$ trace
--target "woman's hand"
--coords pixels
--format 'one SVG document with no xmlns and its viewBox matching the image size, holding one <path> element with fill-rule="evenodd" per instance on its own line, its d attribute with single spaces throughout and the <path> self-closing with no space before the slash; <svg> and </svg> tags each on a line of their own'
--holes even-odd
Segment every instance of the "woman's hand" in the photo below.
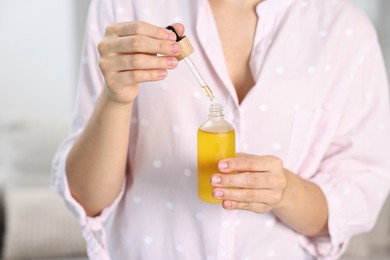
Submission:
<svg viewBox="0 0 390 260">
<path fill-rule="evenodd" d="M 180 48 L 179 44 L 175 42 L 176 36 L 172 31 L 143 22 L 129 22 L 125 23 L 118 23 L 111 26 L 107 27 L 105 37 L 99 42 L 98 49 L 100 56 L 99 67 L 104 77 L 107 89 L 108 95 L 113 101 L 126 104 L 133 102 L 137 95 L 138 91 L 138 84 L 142 82 L 162 80 L 166 77 L 168 69 L 174 69 L 177 65 L 177 59 L 175 58 L 180 52 Z M 175 30 L 181 35 L 184 31 L 183 25 L 179 24 L 174 24 Z"/>
<path fill-rule="evenodd" d="M 297 175 L 285 169 L 282 162 L 279 158 L 272 156 L 259 156 L 243 154 L 237 154 L 237 158 L 230 158 L 221 160 L 218 165 L 219 169 L 221 173 L 214 174 L 211 179 L 211 183 L 214 187 L 213 194 L 215 198 L 224 200 L 222 204 L 225 209 L 237 209 L 248 210 L 259 213 L 265 213 L 271 211 L 283 222 L 288 226 L 300 233 L 309 236 L 314 236 L 328 234 L 328 229 L 327 225 L 328 217 L 328 209 L 326 199 L 320 187 L 314 183 L 301 178 Z"/>
<path fill-rule="evenodd" d="M 287 184 L 287 179 L 283 165 L 281 160 L 276 157 L 270 156 L 259 156 L 244 154 L 237 154 L 237 158 L 232 158 L 221 160 L 218 165 L 219 169 L 222 173 L 237 173 L 231 174 L 214 174 L 211 179 L 211 184 L 215 187 L 212 194 L 215 198 L 224 200 L 222 204 L 225 209 L 242 209 L 262 213 L 268 212 L 281 205 Z"/>
</svg>

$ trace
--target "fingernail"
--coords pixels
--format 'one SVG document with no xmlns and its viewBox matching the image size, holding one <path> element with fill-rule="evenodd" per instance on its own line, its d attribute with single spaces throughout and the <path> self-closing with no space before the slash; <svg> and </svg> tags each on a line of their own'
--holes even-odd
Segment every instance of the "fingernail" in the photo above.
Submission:
<svg viewBox="0 0 390 260">
<path fill-rule="evenodd" d="M 170 48 L 172 52 L 177 53 L 179 50 L 179 45 L 176 43 L 174 43 L 170 45 Z"/>
<path fill-rule="evenodd" d="M 224 193 L 222 190 L 216 190 L 214 193 L 214 197 L 223 197 Z"/>
<path fill-rule="evenodd" d="M 168 72 L 164 70 L 162 70 L 158 72 L 158 76 L 159 78 L 163 78 L 166 77 Z"/>
<path fill-rule="evenodd" d="M 212 176 L 211 181 L 213 184 L 217 184 L 221 183 L 222 180 L 220 176 Z"/>
<path fill-rule="evenodd" d="M 232 202 L 230 201 L 224 201 L 223 204 L 224 208 L 227 209 L 228 209 L 232 208 Z"/>
<path fill-rule="evenodd" d="M 175 58 L 169 58 L 167 61 L 167 65 L 173 67 L 177 65 L 177 59 Z"/>
<path fill-rule="evenodd" d="M 173 32 L 169 32 L 171 33 L 168 33 L 168 39 L 172 41 L 176 41 L 176 36 Z"/>
<path fill-rule="evenodd" d="M 228 167 L 228 163 L 225 161 L 220 161 L 218 164 L 218 168 L 221 169 L 227 169 Z"/>
</svg>

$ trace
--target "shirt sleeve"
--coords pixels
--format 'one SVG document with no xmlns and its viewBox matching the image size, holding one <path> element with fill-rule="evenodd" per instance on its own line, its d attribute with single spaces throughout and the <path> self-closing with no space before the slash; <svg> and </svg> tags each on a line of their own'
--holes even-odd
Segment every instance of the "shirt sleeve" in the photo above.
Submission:
<svg viewBox="0 0 390 260">
<path fill-rule="evenodd" d="M 75 142 L 82 132 L 94 108 L 97 99 L 104 85 L 104 80 L 98 67 L 99 59 L 99 55 L 97 50 L 98 42 L 103 38 L 106 26 L 115 22 L 114 11 L 114 1 L 102 0 L 92 0 L 90 4 L 86 25 L 84 43 L 80 68 L 76 106 L 74 112 L 72 129 L 71 133 L 59 147 L 53 160 L 52 175 L 52 188 L 64 198 L 66 204 L 71 211 L 77 218 L 83 229 L 83 236 L 87 243 L 87 248 L 89 259 L 109 259 L 105 238 L 105 231 L 103 225 L 110 214 L 116 207 L 124 193 L 124 184 L 120 193 L 113 203 L 102 211 L 100 215 L 95 217 L 88 217 L 84 209 L 72 196 L 68 184 L 65 166 L 68 154 Z"/>
<path fill-rule="evenodd" d="M 318 259 L 336 259 L 344 252 L 351 237 L 356 234 L 369 231 L 374 225 L 384 202 L 388 194 L 390 186 L 390 131 L 389 88 L 382 56 L 379 45 L 376 39 L 361 60 L 351 78 L 351 84 L 335 135 L 321 163 L 318 171 L 311 180 L 321 188 L 327 200 L 329 212 L 328 219 L 329 236 L 311 238 L 300 236 L 301 245 Z"/>
</svg>

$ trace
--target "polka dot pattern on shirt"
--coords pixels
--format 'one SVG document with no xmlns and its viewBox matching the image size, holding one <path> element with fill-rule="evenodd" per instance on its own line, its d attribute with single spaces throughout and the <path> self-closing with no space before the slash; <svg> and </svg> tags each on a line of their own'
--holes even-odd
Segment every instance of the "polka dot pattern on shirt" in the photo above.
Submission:
<svg viewBox="0 0 390 260">
<path fill-rule="evenodd" d="M 199 212 L 197 214 L 196 212 L 196 217 L 199 221 L 203 221 L 204 217 L 203 213 Z"/>
<path fill-rule="evenodd" d="M 152 237 L 148 236 L 144 237 L 144 242 L 145 244 L 150 245 L 153 241 Z"/>
<path fill-rule="evenodd" d="M 150 15 L 151 13 L 150 9 L 146 8 L 145 9 L 144 7 L 143 12 L 145 15 Z"/>
<path fill-rule="evenodd" d="M 184 171 L 184 175 L 187 177 L 189 177 L 193 174 L 192 173 L 190 169 L 185 169 Z"/>
<path fill-rule="evenodd" d="M 162 164 L 161 160 L 156 160 L 154 161 L 153 162 L 153 166 L 156 168 L 161 168 Z"/>
<path fill-rule="evenodd" d="M 293 107 L 293 110 L 296 111 L 296 112 L 301 110 L 301 106 L 299 104 L 295 104 Z"/>
<path fill-rule="evenodd" d="M 168 202 L 165 202 L 165 206 L 168 210 L 172 210 L 174 208 L 174 204 L 170 201 L 166 201 Z"/>
<path fill-rule="evenodd" d="M 90 30 L 94 32 L 98 31 L 98 26 L 95 24 L 90 24 L 89 27 Z"/>
<path fill-rule="evenodd" d="M 354 33 L 352 29 L 350 28 L 349 28 L 345 31 L 345 34 L 347 37 L 351 37 Z"/>
<path fill-rule="evenodd" d="M 316 68 L 312 66 L 309 66 L 307 69 L 307 73 L 310 74 L 314 74 L 316 72 Z"/>
<path fill-rule="evenodd" d="M 351 191 L 349 187 L 345 187 L 343 190 L 343 193 L 345 196 L 349 196 L 351 193 Z"/>
<path fill-rule="evenodd" d="M 149 120 L 146 119 L 142 119 L 141 121 L 141 125 L 144 126 L 148 126 L 149 124 Z"/>
<path fill-rule="evenodd" d="M 176 134 L 180 133 L 181 132 L 181 128 L 178 126 L 173 126 L 172 128 L 172 132 Z"/>
<path fill-rule="evenodd" d="M 136 204 L 137 204 L 141 203 L 142 199 L 138 196 L 134 196 L 133 198 L 133 202 Z"/>
<path fill-rule="evenodd" d="M 284 74 L 285 71 L 283 67 L 278 67 L 276 68 L 276 72 L 279 76 L 280 75 Z"/>
<path fill-rule="evenodd" d="M 281 150 L 282 147 L 280 143 L 275 143 L 272 145 L 272 149 L 275 151 L 277 151 Z"/>
<path fill-rule="evenodd" d="M 274 258 L 276 255 L 275 251 L 274 250 L 270 250 L 267 252 L 267 256 L 270 258 Z"/>
<path fill-rule="evenodd" d="M 276 224 L 276 220 L 275 217 L 271 217 L 265 221 L 265 225 L 267 228 L 271 228 Z"/>
<path fill-rule="evenodd" d="M 177 244 L 176 247 L 176 251 L 179 252 L 183 252 L 184 250 L 184 246 L 180 244 Z"/>
<path fill-rule="evenodd" d="M 178 16 L 176 16 L 176 18 L 175 16 L 173 20 L 175 21 L 173 22 L 180 23 L 182 22 L 182 18 Z"/>
<path fill-rule="evenodd" d="M 263 112 L 267 112 L 269 109 L 268 105 L 264 104 L 263 104 L 259 106 L 260 111 Z"/>
<path fill-rule="evenodd" d="M 120 6 L 116 8 L 115 12 L 118 14 L 123 14 L 125 10 L 124 9 L 124 8 Z"/>
<path fill-rule="evenodd" d="M 319 35 L 322 39 L 323 38 L 327 36 L 327 31 L 323 30 L 322 29 L 319 33 Z"/>
<path fill-rule="evenodd" d="M 194 97 L 198 99 L 200 99 L 202 96 L 200 92 L 196 90 L 196 91 L 193 92 Z"/>
</svg>

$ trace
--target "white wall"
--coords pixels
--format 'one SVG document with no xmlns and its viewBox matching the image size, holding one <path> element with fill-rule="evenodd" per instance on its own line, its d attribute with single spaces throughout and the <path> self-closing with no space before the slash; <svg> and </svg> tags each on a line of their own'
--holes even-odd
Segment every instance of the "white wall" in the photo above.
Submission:
<svg viewBox="0 0 390 260">
<path fill-rule="evenodd" d="M 384 57 L 387 67 L 388 74 L 390 77 L 390 14 L 389 16 L 390 10 L 390 0 L 351 0 L 363 9 L 373 22 L 377 29 L 378 35 L 381 45 L 383 51 Z"/>
<path fill-rule="evenodd" d="M 0 121 L 12 116 L 59 117 L 69 118 L 72 112 L 75 80 L 77 71 L 76 51 L 78 43 L 77 36 L 74 29 L 76 19 L 72 0 L 1 0 L 0 5 Z"/>
</svg>

